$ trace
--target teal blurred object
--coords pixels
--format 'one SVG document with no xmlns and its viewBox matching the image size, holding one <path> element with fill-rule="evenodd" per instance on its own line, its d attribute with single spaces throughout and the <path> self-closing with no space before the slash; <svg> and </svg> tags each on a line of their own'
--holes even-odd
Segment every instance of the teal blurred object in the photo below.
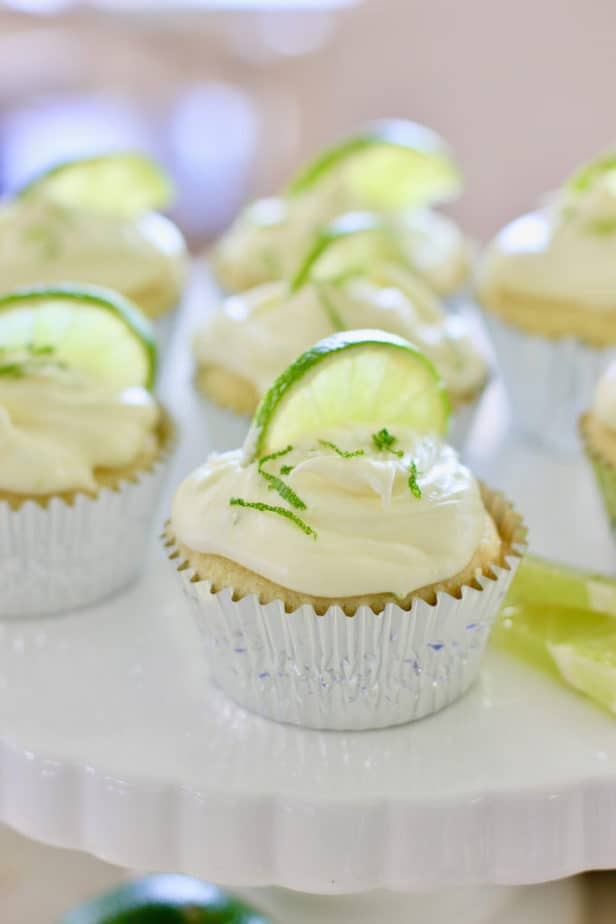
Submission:
<svg viewBox="0 0 616 924">
<path fill-rule="evenodd" d="M 187 876 L 164 874 L 141 878 L 86 902 L 65 915 L 57 924 L 272 924 L 271 920 L 245 905 L 215 886 Z"/>
</svg>

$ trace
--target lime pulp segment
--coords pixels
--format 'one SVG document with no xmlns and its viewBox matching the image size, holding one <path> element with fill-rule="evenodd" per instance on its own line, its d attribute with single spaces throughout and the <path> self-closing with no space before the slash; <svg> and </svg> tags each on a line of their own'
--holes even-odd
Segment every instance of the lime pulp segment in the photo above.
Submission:
<svg viewBox="0 0 616 924">
<path fill-rule="evenodd" d="M 52 289 L 38 288 L 20 290 L 0 297 L 0 350 L 8 353 L 25 348 L 52 350 L 54 361 L 118 388 L 137 386 L 152 387 L 156 376 L 157 350 L 152 326 L 131 303 L 117 294 L 93 287 L 79 288 L 66 286 Z"/>
<path fill-rule="evenodd" d="M 160 167 L 144 155 L 132 152 L 118 152 L 76 160 L 66 161 L 56 165 L 35 177 L 19 191 L 18 196 L 31 198 L 39 196 L 48 197 L 66 206 L 110 213 L 128 217 L 138 215 L 146 211 L 163 209 L 169 205 L 173 196 L 173 187 L 171 181 Z"/>
<path fill-rule="evenodd" d="M 321 341 L 303 354 L 280 375 L 263 398 L 256 412 L 248 444 L 253 458 L 275 451 L 300 439 L 317 438 L 326 431 L 358 424 L 380 427 L 408 426 L 419 433 L 443 434 L 447 429 L 449 404 L 445 388 L 436 370 L 426 357 L 402 338 L 379 331 L 339 332 Z"/>
<path fill-rule="evenodd" d="M 597 575 L 528 555 L 520 563 L 507 598 L 508 604 L 530 603 L 559 605 L 564 607 L 584 609 L 616 616 L 616 580 L 601 575 Z"/>
</svg>

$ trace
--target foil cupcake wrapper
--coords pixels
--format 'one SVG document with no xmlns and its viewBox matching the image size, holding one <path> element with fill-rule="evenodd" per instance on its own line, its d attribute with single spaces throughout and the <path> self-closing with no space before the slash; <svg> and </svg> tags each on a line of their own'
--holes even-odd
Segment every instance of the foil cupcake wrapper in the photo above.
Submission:
<svg viewBox="0 0 616 924">
<path fill-rule="evenodd" d="M 616 359 L 616 347 L 594 348 L 573 337 L 553 339 L 528 333 L 505 322 L 486 311 L 484 317 L 496 351 L 498 361 L 511 402 L 514 421 L 518 430 L 534 442 L 556 452 L 573 453 L 578 450 L 577 421 L 584 409 L 591 405 L 597 381 L 612 360 Z"/>
<path fill-rule="evenodd" d="M 78 493 L 71 504 L 60 498 L 53 498 L 44 506 L 33 500 L 26 501 L 15 511 L 5 501 L 0 503 L 0 619 L 50 615 L 93 604 L 120 590 L 136 579 L 140 572 L 151 536 L 151 524 L 161 492 L 171 449 L 169 445 L 151 467 L 139 472 L 134 479 L 120 483 L 116 489 L 104 489 L 94 498 Z"/>
<path fill-rule="evenodd" d="M 331 606 L 322 617 L 308 604 L 288 614 L 282 601 L 262 604 L 255 594 L 235 600 L 232 588 L 214 592 L 208 580 L 199 580 L 185 562 L 176 569 L 189 600 L 201 634 L 204 652 L 213 681 L 242 707 L 276 721 L 325 730 L 365 730 L 406 723 L 434 713 L 458 699 L 475 680 L 489 634 L 523 551 L 525 531 L 521 521 L 501 495 L 486 492 L 488 507 L 503 536 L 510 538 L 514 546 L 505 566 L 495 566 L 490 574 L 479 574 L 473 586 L 462 586 L 459 598 L 440 592 L 433 605 L 417 598 L 409 611 L 390 603 L 379 614 L 366 606 L 359 607 L 353 616 L 346 616 L 339 606 Z M 178 566 L 178 553 L 170 546 L 173 563 Z"/>
<path fill-rule="evenodd" d="M 579 428 L 585 451 L 594 473 L 596 481 L 604 506 L 614 540 L 616 541 L 616 466 L 598 453 L 592 445 L 587 435 L 584 423 L 585 417 L 581 417 Z"/>
</svg>

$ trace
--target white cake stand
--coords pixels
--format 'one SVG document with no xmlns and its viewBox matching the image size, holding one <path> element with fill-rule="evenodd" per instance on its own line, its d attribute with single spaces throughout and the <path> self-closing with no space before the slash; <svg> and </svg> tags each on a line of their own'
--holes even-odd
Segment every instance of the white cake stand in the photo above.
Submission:
<svg viewBox="0 0 616 924">
<path fill-rule="evenodd" d="M 0 819 L 29 837 L 51 844 L 81 850 L 125 867 L 191 873 L 242 890 L 269 887 L 255 899 L 286 924 L 308 921 L 455 921 L 472 924 L 553 918 L 572 924 L 580 919 L 573 885 L 518 891 L 510 887 L 556 880 L 585 869 L 616 867 L 616 735 L 612 719 L 589 703 L 505 655 L 491 651 L 477 685 L 459 703 L 433 718 L 405 727 L 372 733 L 320 733 L 277 725 L 243 712 L 207 683 L 196 633 L 161 549 L 155 542 L 142 582 L 99 606 L 59 618 L 0 624 Z M 609 570 L 613 553 L 590 475 L 582 459 L 558 462 L 505 439 L 502 395 L 497 387 L 487 397 L 470 461 L 481 476 L 515 496 L 530 522 L 533 549 L 550 556 Z M 243 426 L 212 410 L 193 393 L 185 340 L 205 297 L 200 289 L 178 331 L 163 380 L 163 393 L 183 432 L 172 483 L 203 458 L 212 443 L 237 442 Z"/>
</svg>

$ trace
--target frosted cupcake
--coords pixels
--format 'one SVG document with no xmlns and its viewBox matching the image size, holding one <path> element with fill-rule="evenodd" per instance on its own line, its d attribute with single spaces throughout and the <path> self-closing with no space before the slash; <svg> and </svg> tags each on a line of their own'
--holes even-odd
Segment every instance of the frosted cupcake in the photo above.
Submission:
<svg viewBox="0 0 616 924">
<path fill-rule="evenodd" d="M 587 412 L 583 414 L 580 420 L 580 430 L 587 455 L 592 465 L 612 530 L 616 536 L 616 361 L 613 361 L 601 378 L 596 388 L 593 404 Z"/>
<path fill-rule="evenodd" d="M 156 349 L 149 323 L 128 302 L 106 290 L 65 288 L 23 290 L 0 298 L 0 586 L 0 617 L 15 617 L 53 613 L 93 603 L 125 586 L 139 574 L 148 539 L 148 529 L 160 491 L 165 459 L 172 443 L 172 425 L 151 393 L 156 363 Z"/>
<path fill-rule="evenodd" d="M 180 231 L 168 219 L 152 210 L 169 204 L 170 185 L 156 166 L 140 155 L 118 154 L 65 163 L 36 178 L 13 198 L 5 201 L 0 208 L 0 291 L 5 292 L 21 287 L 42 284 L 51 285 L 68 281 L 103 286 L 122 293 L 136 304 L 153 320 L 168 315 L 178 304 L 186 277 L 186 247 Z"/>
<path fill-rule="evenodd" d="M 240 292 L 266 282 L 291 278 L 322 225 L 349 211 L 362 210 L 372 211 L 387 219 L 414 269 L 440 294 L 451 294 L 465 282 L 469 268 L 469 248 L 463 235 L 454 222 L 430 207 L 458 196 L 462 186 L 461 176 L 443 140 L 431 130 L 412 122 L 392 120 L 369 125 L 357 135 L 324 152 L 302 170 L 282 196 L 257 201 L 248 206 L 214 248 L 211 261 L 216 277 L 223 288 L 231 292 Z"/>
<path fill-rule="evenodd" d="M 609 156 L 589 164 L 574 175 L 544 209 L 515 220 L 502 231 L 487 248 L 479 269 L 478 291 L 495 345 L 519 426 L 532 437 L 553 447 L 568 450 L 576 445 L 575 426 L 579 413 L 590 405 L 596 381 L 616 353 L 616 157 Z"/>
<path fill-rule="evenodd" d="M 183 482 L 176 495 L 167 532 L 169 549 L 200 626 L 213 679 L 239 704 L 271 718 L 316 728 L 351 729 L 384 727 L 422 717 L 457 699 L 474 680 L 489 631 L 519 559 L 524 533 L 520 519 L 502 497 L 482 488 L 440 437 L 447 425 L 448 405 L 445 389 L 429 360 L 401 338 L 375 331 L 355 331 L 322 340 L 286 369 L 262 400 L 242 450 L 213 456 Z"/>
<path fill-rule="evenodd" d="M 211 315 L 196 334 L 194 348 L 198 368 L 197 381 L 204 394 L 219 404 L 240 414 L 252 415 L 262 397 L 275 379 L 293 359 L 313 343 L 338 330 L 377 328 L 403 336 L 424 351 L 438 369 L 445 382 L 453 407 L 452 441 L 459 446 L 464 443 L 489 374 L 486 360 L 475 344 L 463 316 L 445 314 L 438 300 L 421 281 L 398 267 L 384 264 L 365 276 L 356 276 L 337 284 L 308 281 L 296 290 L 283 282 L 267 284 L 226 300 L 219 311 Z"/>
</svg>

